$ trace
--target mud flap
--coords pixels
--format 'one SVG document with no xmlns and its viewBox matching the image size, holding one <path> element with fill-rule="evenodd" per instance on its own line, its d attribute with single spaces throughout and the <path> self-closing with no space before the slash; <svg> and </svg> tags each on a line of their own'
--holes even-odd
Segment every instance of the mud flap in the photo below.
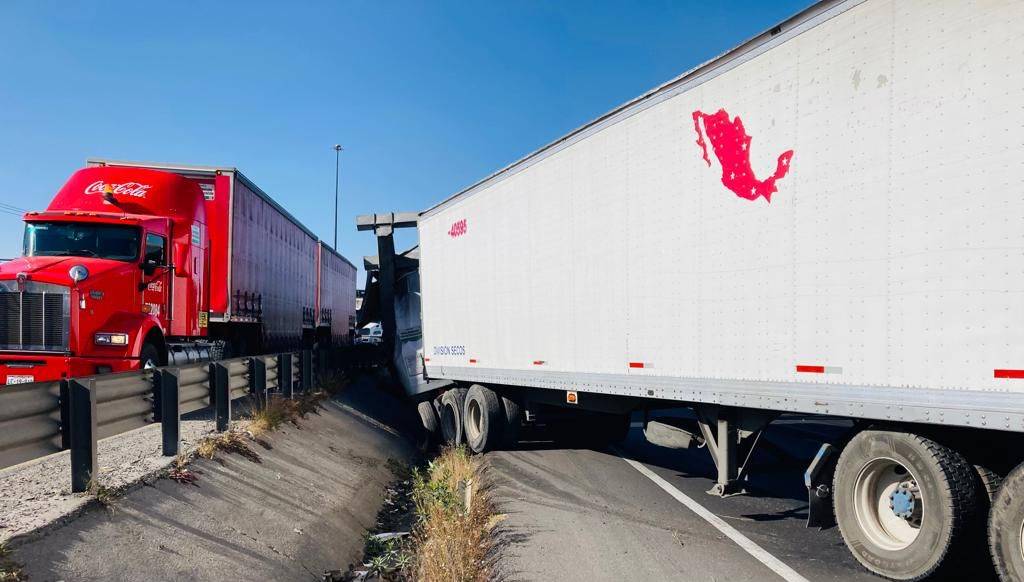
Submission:
<svg viewBox="0 0 1024 582">
<path fill-rule="evenodd" d="M 838 456 L 838 448 L 828 443 L 823 443 L 819 450 L 805 472 L 804 478 L 808 493 L 808 517 L 806 527 L 810 528 L 815 527 L 822 529 L 830 528 L 836 525 L 832 496 L 832 483 Z"/>
</svg>

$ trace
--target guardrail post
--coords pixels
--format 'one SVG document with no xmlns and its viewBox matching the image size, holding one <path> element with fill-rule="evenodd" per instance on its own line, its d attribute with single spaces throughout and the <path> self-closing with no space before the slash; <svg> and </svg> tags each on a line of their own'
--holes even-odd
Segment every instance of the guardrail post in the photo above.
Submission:
<svg viewBox="0 0 1024 582">
<path fill-rule="evenodd" d="M 164 456 L 175 456 L 179 453 L 180 445 L 180 401 L 178 375 L 177 370 L 167 369 L 155 371 L 155 379 L 160 397 L 160 405 L 159 409 L 162 435 L 162 451 Z"/>
<path fill-rule="evenodd" d="M 267 393 L 266 370 L 266 363 L 262 358 L 254 357 L 249 359 L 249 390 L 256 400 L 257 407 L 261 408 L 266 405 Z"/>
<path fill-rule="evenodd" d="M 311 350 L 303 350 L 301 353 L 301 380 L 303 392 L 309 393 L 313 391 L 313 375 L 312 352 Z"/>
<path fill-rule="evenodd" d="M 98 472 L 97 451 L 97 428 L 95 379 L 88 379 L 81 381 L 72 379 L 68 382 L 69 404 L 69 423 L 71 478 L 71 489 L 73 493 L 84 492 L 88 490 L 91 481 Z"/>
<path fill-rule="evenodd" d="M 326 351 L 323 347 L 317 347 L 314 355 L 316 376 L 317 382 L 322 383 L 326 375 L 326 369 L 325 365 L 326 359 L 325 355 Z"/>
<path fill-rule="evenodd" d="M 215 406 L 216 416 L 216 431 L 221 432 L 228 430 L 230 424 L 231 410 L 228 369 L 223 364 L 217 363 L 211 363 L 209 377 Z"/>
<path fill-rule="evenodd" d="M 283 398 L 293 399 L 292 364 L 292 357 L 290 353 L 281 353 L 278 358 L 278 385 Z"/>
</svg>

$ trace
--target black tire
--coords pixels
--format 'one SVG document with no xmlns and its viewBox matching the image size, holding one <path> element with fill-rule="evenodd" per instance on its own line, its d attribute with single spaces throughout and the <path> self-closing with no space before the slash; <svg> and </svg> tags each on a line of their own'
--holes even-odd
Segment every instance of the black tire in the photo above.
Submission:
<svg viewBox="0 0 1024 582">
<path fill-rule="evenodd" d="M 225 340 L 219 340 L 211 343 L 210 356 L 211 361 L 217 361 L 231 358 L 232 354 L 231 345 Z"/>
<path fill-rule="evenodd" d="M 991 507 L 996 494 L 1000 487 L 1003 480 L 1001 476 L 986 467 L 979 465 L 974 465 L 974 468 L 980 480 L 980 486 L 979 491 L 985 504 L 984 511 Z"/>
<path fill-rule="evenodd" d="M 467 390 L 463 388 L 453 388 L 446 391 L 441 398 L 441 410 L 440 421 L 442 438 L 444 443 L 451 446 L 460 445 L 464 440 L 463 422 L 462 417 Z"/>
<path fill-rule="evenodd" d="M 165 365 L 161 357 L 160 351 L 156 346 L 151 343 L 147 342 L 141 348 L 139 357 L 141 369 L 146 369 L 158 367 Z"/>
<path fill-rule="evenodd" d="M 428 401 L 424 401 L 417 404 L 417 410 L 421 419 L 421 423 L 430 441 L 436 442 L 440 435 L 440 422 L 432 402 Z"/>
<path fill-rule="evenodd" d="M 988 530 L 989 545 L 993 563 L 996 571 L 1003 582 L 1018 582 L 1024 579 L 1024 463 L 1012 471 L 1002 483 L 994 499 L 989 519 Z"/>
<path fill-rule="evenodd" d="M 976 531 L 981 517 L 978 510 L 980 480 L 974 469 L 960 453 L 919 435 L 894 431 L 866 430 L 856 435 L 844 449 L 835 469 L 834 496 L 836 520 L 844 540 L 856 559 L 868 570 L 894 580 L 915 581 L 952 571 L 964 562 L 973 546 L 968 538 Z M 896 517 L 896 510 L 882 507 L 887 496 L 893 502 L 901 502 L 907 518 Z"/>
<path fill-rule="evenodd" d="M 502 434 L 502 448 L 513 448 L 517 445 L 522 422 L 520 406 L 516 401 L 506 396 L 501 396 L 504 424 Z"/>
<path fill-rule="evenodd" d="M 475 383 L 469 389 L 465 399 L 463 411 L 463 425 L 466 443 L 474 453 L 483 453 L 493 449 L 501 443 L 504 415 L 501 403 L 496 393 L 489 388 Z"/>
</svg>

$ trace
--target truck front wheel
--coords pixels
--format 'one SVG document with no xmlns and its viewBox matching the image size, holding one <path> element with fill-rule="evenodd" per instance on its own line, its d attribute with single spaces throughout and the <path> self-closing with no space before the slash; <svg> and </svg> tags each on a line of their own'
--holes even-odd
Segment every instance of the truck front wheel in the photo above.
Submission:
<svg viewBox="0 0 1024 582">
<path fill-rule="evenodd" d="M 994 565 L 1002 581 L 1007 582 L 1024 580 L 1024 463 L 1012 471 L 1003 482 L 994 498 L 989 520 L 989 543 Z"/>
<path fill-rule="evenodd" d="M 159 349 L 154 345 L 147 342 L 142 347 L 140 351 L 140 369 L 152 369 L 161 366 L 162 363 Z"/>
<path fill-rule="evenodd" d="M 896 580 L 916 581 L 957 566 L 959 552 L 965 552 L 973 546 L 968 539 L 980 523 L 978 480 L 973 468 L 959 453 L 924 437 L 905 432 L 869 430 L 860 433 L 847 445 L 837 463 L 834 486 L 836 518 L 844 541 L 860 563 L 877 574 Z"/>
<path fill-rule="evenodd" d="M 454 446 L 462 443 L 464 438 L 463 421 L 463 413 L 467 390 L 463 388 L 454 388 L 445 392 L 441 398 L 441 412 L 440 416 L 442 436 L 445 444 Z"/>
<path fill-rule="evenodd" d="M 502 405 L 497 394 L 493 390 L 475 383 L 469 390 L 466 396 L 463 419 L 466 441 L 472 452 L 483 453 L 496 447 L 501 441 L 502 426 L 504 422 Z"/>
</svg>

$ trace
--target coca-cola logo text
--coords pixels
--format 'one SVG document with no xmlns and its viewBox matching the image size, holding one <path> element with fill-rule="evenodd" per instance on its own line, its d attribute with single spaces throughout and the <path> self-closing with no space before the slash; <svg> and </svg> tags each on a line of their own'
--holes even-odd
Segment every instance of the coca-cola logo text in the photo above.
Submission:
<svg viewBox="0 0 1024 582">
<path fill-rule="evenodd" d="M 137 198 L 144 198 L 151 185 L 134 182 L 129 182 L 118 184 L 108 184 L 102 181 L 96 181 L 85 188 L 84 194 L 88 195 L 93 194 L 103 195 L 108 189 L 115 195 L 136 197 Z"/>
</svg>

